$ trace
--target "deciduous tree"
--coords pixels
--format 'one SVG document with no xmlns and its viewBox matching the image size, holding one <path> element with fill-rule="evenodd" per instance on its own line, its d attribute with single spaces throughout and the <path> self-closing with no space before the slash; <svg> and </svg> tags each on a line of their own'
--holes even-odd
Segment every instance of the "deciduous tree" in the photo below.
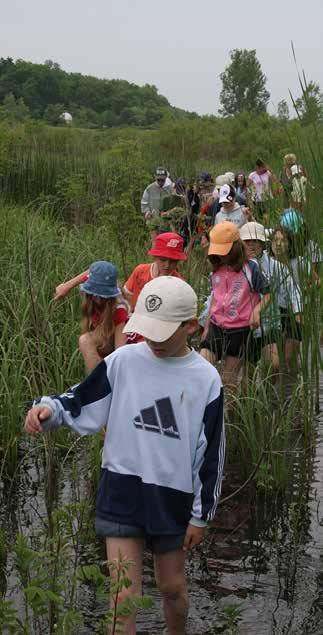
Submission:
<svg viewBox="0 0 323 635">
<path fill-rule="evenodd" d="M 222 89 L 220 95 L 220 102 L 222 107 L 219 111 L 222 115 L 227 116 L 234 115 L 246 111 L 257 115 L 266 111 L 266 107 L 270 96 L 269 92 L 265 89 L 266 81 L 266 77 L 263 73 L 259 62 L 256 56 L 256 50 L 236 49 L 230 52 L 230 56 L 231 62 L 220 76 L 222 83 Z"/>
</svg>

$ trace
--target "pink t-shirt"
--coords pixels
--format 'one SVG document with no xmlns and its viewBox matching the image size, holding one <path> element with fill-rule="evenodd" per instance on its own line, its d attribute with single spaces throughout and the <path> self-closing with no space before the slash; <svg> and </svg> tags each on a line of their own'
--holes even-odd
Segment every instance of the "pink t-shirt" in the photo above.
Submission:
<svg viewBox="0 0 323 635">
<path fill-rule="evenodd" d="M 251 260 L 248 260 L 241 271 L 236 272 L 230 267 L 226 265 L 222 265 L 217 271 L 213 273 L 211 278 L 212 288 L 212 298 L 210 312 L 210 316 L 211 322 L 224 329 L 236 329 L 249 326 L 249 321 L 253 310 L 260 301 L 260 294 L 264 295 L 269 292 L 268 284 L 261 274 L 257 263 Z"/>
<path fill-rule="evenodd" d="M 253 184 L 253 194 L 252 196 L 254 201 L 259 202 L 263 201 L 266 196 L 272 197 L 272 193 L 270 183 L 271 172 L 268 170 L 263 174 L 259 174 L 255 171 L 249 174 L 249 179 Z"/>
</svg>

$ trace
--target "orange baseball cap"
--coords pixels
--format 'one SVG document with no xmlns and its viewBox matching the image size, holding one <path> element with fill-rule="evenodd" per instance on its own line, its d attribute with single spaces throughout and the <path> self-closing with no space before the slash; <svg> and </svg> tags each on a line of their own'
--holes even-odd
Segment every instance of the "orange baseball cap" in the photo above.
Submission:
<svg viewBox="0 0 323 635">
<path fill-rule="evenodd" d="M 238 227 L 233 223 L 229 221 L 222 221 L 214 226 L 210 232 L 209 236 L 210 242 L 208 253 L 208 255 L 216 255 L 223 256 L 227 255 L 230 251 L 234 242 L 240 239 Z"/>
</svg>

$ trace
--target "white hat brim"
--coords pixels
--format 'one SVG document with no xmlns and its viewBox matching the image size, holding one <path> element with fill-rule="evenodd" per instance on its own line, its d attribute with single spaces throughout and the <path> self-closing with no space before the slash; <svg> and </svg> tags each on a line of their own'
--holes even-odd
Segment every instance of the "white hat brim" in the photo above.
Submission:
<svg viewBox="0 0 323 635">
<path fill-rule="evenodd" d="M 123 329 L 123 333 L 136 333 L 154 342 L 160 343 L 169 339 L 175 332 L 178 329 L 182 322 L 168 322 L 152 317 L 148 317 L 135 312 L 131 317 Z"/>
</svg>

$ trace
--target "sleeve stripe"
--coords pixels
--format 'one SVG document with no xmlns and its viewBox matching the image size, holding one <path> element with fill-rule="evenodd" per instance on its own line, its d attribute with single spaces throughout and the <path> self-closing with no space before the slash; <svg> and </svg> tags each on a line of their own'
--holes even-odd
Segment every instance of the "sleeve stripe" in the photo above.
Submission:
<svg viewBox="0 0 323 635">
<path fill-rule="evenodd" d="M 200 504 L 201 520 L 212 520 L 216 509 L 221 490 L 222 478 L 225 456 L 225 439 L 223 409 L 223 389 L 222 387 L 219 396 L 210 403 L 208 405 L 205 411 L 204 420 L 204 433 L 206 441 L 201 465 L 198 473 L 201 486 L 199 495 L 200 499 Z"/>
<path fill-rule="evenodd" d="M 71 412 L 71 400 L 76 398 L 79 409 L 87 405 L 91 404 L 104 398 L 111 393 L 111 387 L 107 375 L 107 369 L 105 361 L 103 359 L 83 381 L 70 391 L 57 398 L 61 403 L 64 409 L 70 411 L 74 416 L 78 416 Z"/>
<path fill-rule="evenodd" d="M 224 426 L 222 430 L 220 446 L 219 451 L 219 458 L 218 475 L 214 490 L 214 504 L 212 508 L 209 512 L 207 516 L 207 520 L 209 521 L 213 520 L 219 499 L 221 493 L 223 472 L 224 467 L 225 455 L 225 441 Z"/>
</svg>

